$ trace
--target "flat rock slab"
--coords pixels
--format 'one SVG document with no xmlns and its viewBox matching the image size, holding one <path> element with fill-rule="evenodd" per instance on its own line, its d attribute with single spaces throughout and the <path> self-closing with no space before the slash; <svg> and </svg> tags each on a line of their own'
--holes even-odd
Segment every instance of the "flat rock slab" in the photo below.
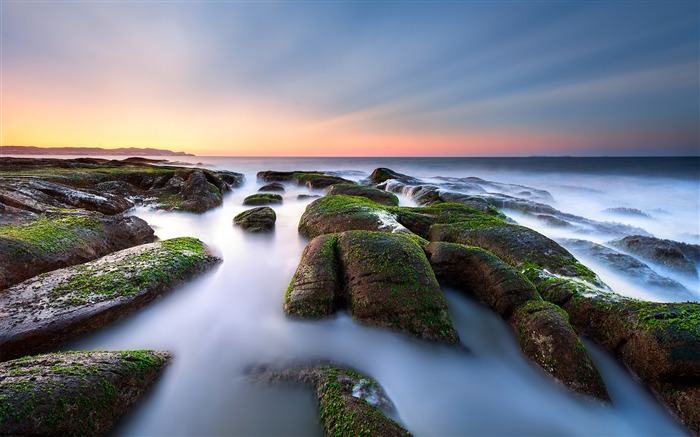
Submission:
<svg viewBox="0 0 700 437">
<path fill-rule="evenodd" d="M 0 290 L 4 289 L 41 273 L 86 262 L 119 250 L 141 244 L 153 242 L 155 238 L 153 229 L 143 220 L 134 216 L 105 216 L 101 214 L 67 214 L 40 216 L 26 220 L 18 224 L 0 225 Z"/>
<path fill-rule="evenodd" d="M 0 292 L 0 360 L 6 360 L 41 351 L 82 334 L 93 331 L 142 307 L 163 293 L 215 266 L 221 260 L 210 253 L 202 242 L 194 238 L 182 237 L 129 248 L 88 263 L 43 274 Z"/>
<path fill-rule="evenodd" d="M 122 415 L 147 392 L 172 357 L 168 352 L 143 351 L 118 351 L 114 352 L 62 352 L 23 358 L 0 363 L 0 435 L 89 435 L 102 436 L 108 434 L 117 420 Z"/>
<path fill-rule="evenodd" d="M 389 206 L 398 206 L 399 201 L 397 197 L 392 193 L 372 187 L 354 184 L 341 183 L 329 186 L 326 192 L 329 195 L 347 195 L 364 197 L 382 205 Z"/>
<path fill-rule="evenodd" d="M 273 209 L 269 207 L 259 207 L 247 210 L 235 216 L 233 220 L 234 224 L 239 226 L 249 232 L 268 232 L 274 229 L 276 219 L 276 215 Z"/>
<path fill-rule="evenodd" d="M 312 367 L 292 368 L 281 370 L 273 370 L 266 367 L 254 368 L 250 376 L 269 383 L 302 383 L 315 387 L 318 402 L 319 415 L 326 435 L 331 436 L 396 436 L 409 437 L 410 433 L 386 415 L 394 413 L 394 407 L 382 388 L 375 380 L 352 370 L 332 364 L 326 364 Z"/>
<path fill-rule="evenodd" d="M 695 253 L 692 249 L 694 245 L 697 252 L 697 245 L 682 244 L 674 241 L 639 235 L 634 235 L 610 242 L 610 244 L 620 249 L 647 261 L 654 263 L 674 272 L 696 278 L 699 276 L 694 262 L 686 255 L 689 255 L 691 259 Z"/>
</svg>

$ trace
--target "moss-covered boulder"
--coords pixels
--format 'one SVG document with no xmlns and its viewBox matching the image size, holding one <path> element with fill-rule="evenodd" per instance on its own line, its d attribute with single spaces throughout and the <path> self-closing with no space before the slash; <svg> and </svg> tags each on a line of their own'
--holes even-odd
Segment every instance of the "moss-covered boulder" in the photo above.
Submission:
<svg viewBox="0 0 700 437">
<path fill-rule="evenodd" d="M 1 290 L 41 273 L 86 262 L 119 250 L 145 243 L 151 242 L 155 239 L 153 229 L 142 219 L 132 216 L 106 216 L 99 214 L 57 214 L 59 215 L 34 216 L 17 223 L 0 225 L 0 290 Z"/>
<path fill-rule="evenodd" d="M 273 209 L 265 206 L 250 209 L 242 212 L 234 217 L 233 222 L 236 225 L 249 232 L 271 232 L 274 228 L 276 219 L 276 215 Z"/>
<path fill-rule="evenodd" d="M 163 293 L 215 266 L 221 260 L 210 253 L 202 242 L 193 238 L 183 237 L 132 247 L 84 264 L 42 274 L 7 289 L 0 294 L 0 306 L 2 313 L 0 320 L 0 360 L 6 360 L 28 354 L 40 352 L 82 334 L 93 331 L 142 307 Z"/>
<path fill-rule="evenodd" d="M 278 194 L 262 193 L 258 193 L 246 197 L 243 201 L 243 205 L 263 205 L 278 204 L 282 204 L 283 200 L 282 196 Z"/>
<path fill-rule="evenodd" d="M 389 209 L 365 197 L 342 195 L 329 195 L 314 201 L 308 205 L 299 222 L 299 232 L 303 235 L 312 238 L 323 234 L 355 230 L 379 231 L 410 234 L 408 230 L 396 220 L 396 214 Z"/>
<path fill-rule="evenodd" d="M 571 323 L 580 334 L 590 337 L 625 364 L 656 393 L 693 432 L 700 435 L 700 404 L 689 401 L 696 398 L 700 379 L 700 303 L 655 303 L 626 298 L 611 292 L 592 288 L 581 282 L 554 277 L 547 272 L 530 268 L 525 273 L 536 285 L 543 298 L 558 305 L 568 313 Z"/>
<path fill-rule="evenodd" d="M 79 208 L 113 214 L 133 206 L 133 201 L 162 209 L 201 212 L 222 204 L 222 194 L 243 183 L 244 177 L 241 173 L 160 165 L 132 160 L 112 161 L 93 159 L 48 159 L 0 158 L 0 202 L 15 203 L 15 207 L 43 212 L 58 208 Z M 113 211 L 103 209 L 112 205 Z M 24 198 L 20 199 L 17 193 L 24 194 Z M 14 197 L 8 195 L 10 191 Z"/>
<path fill-rule="evenodd" d="M 451 243 L 437 242 L 431 242 L 425 249 L 435 274 L 441 284 L 453 286 L 468 293 L 489 306 L 506 320 L 510 318 L 515 309 L 529 301 L 542 299 L 529 281 L 511 266 L 505 263 L 493 254 L 480 248 Z"/>
<path fill-rule="evenodd" d="M 426 340 L 450 344 L 459 344 L 459 338 L 451 323 L 444 297 L 421 247 L 413 238 L 390 233 L 360 231 L 350 231 L 335 235 L 323 235 L 315 238 L 306 249 L 285 298 L 285 310 L 290 315 L 313 318 L 327 316 L 339 308 L 346 307 L 354 319 L 369 325 L 394 329 Z"/>
<path fill-rule="evenodd" d="M 265 186 L 260 187 L 258 191 L 261 192 L 284 192 L 286 191 L 284 185 L 278 182 L 272 182 L 272 183 L 264 185 Z"/>
<path fill-rule="evenodd" d="M 71 435 L 102 436 L 108 434 L 118 419 L 148 391 L 172 357 L 166 352 L 144 351 L 119 351 L 115 352 L 62 352 L 23 358 L 0 363 L 0 435 Z"/>
<path fill-rule="evenodd" d="M 690 252 L 687 248 L 691 247 L 694 245 L 680 244 L 678 242 L 640 235 L 634 235 L 625 237 L 621 239 L 610 242 L 613 246 L 630 253 L 644 260 L 660 265 L 669 270 L 680 274 L 697 278 L 698 274 L 695 264 L 684 252 Z"/>
<path fill-rule="evenodd" d="M 376 184 L 382 183 L 392 179 L 400 182 L 404 184 L 415 185 L 421 184 L 422 181 L 416 178 L 403 174 L 397 172 L 387 168 L 377 168 L 372 172 L 370 176 L 370 180 Z"/>
<path fill-rule="evenodd" d="M 327 195 L 344 195 L 364 197 L 382 205 L 389 206 L 398 206 L 398 198 L 394 194 L 381 190 L 372 187 L 354 184 L 333 184 L 326 191 Z"/>
<path fill-rule="evenodd" d="M 312 367 L 277 370 L 261 367 L 254 369 L 252 373 L 255 378 L 273 383 L 301 383 L 313 386 L 317 393 L 319 414 L 325 434 L 329 436 L 344 436 L 351 437 L 369 435 L 367 436 L 407 437 L 412 434 L 386 415 L 394 413 L 394 407 L 382 388 L 375 380 L 350 369 L 331 364 L 325 364 Z"/>
<path fill-rule="evenodd" d="M 521 349 L 526 356 L 566 386 L 574 391 L 605 400 L 609 399 L 605 385 L 580 339 L 569 323 L 567 313 L 555 304 L 540 300 L 531 300 L 517 308 L 511 318 L 510 323 L 514 327 Z"/>
<path fill-rule="evenodd" d="M 444 285 L 451 285 L 485 303 L 514 327 L 522 352 L 531 360 L 563 384 L 576 392 L 606 400 L 608 396 L 603 382 L 578 336 L 568 322 L 568 315 L 554 304 L 543 301 L 531 283 L 516 270 L 491 253 L 479 248 L 444 242 L 433 242 L 424 247 L 437 278 Z"/>
<path fill-rule="evenodd" d="M 517 267 L 527 267 L 533 265 L 561 275 L 580 278 L 595 284 L 602 284 L 599 278 L 589 269 L 580 263 L 575 257 L 553 240 L 527 227 L 507 223 L 499 218 L 483 214 L 476 214 L 471 217 L 451 223 L 439 223 L 430 227 L 429 236 L 430 241 L 443 241 L 481 247 L 493 253 L 510 264 Z"/>
<path fill-rule="evenodd" d="M 280 182 L 291 181 L 299 185 L 307 186 L 308 188 L 321 189 L 337 183 L 352 183 L 352 181 L 330 174 L 320 171 L 291 171 L 287 172 L 273 171 L 262 171 L 257 174 L 258 180 L 273 182 Z"/>
<path fill-rule="evenodd" d="M 293 317 L 306 318 L 320 318 L 332 315 L 341 304 L 340 300 L 342 296 L 343 280 L 337 253 L 337 246 L 338 236 L 334 234 L 317 236 L 307 245 L 302 254 L 302 258 L 286 293 L 284 307 L 285 313 Z"/>
</svg>

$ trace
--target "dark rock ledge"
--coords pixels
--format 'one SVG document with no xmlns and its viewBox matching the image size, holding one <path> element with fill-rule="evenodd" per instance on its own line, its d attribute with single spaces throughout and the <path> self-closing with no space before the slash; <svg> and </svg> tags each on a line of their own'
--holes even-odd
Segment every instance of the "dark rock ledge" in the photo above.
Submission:
<svg viewBox="0 0 700 437">
<path fill-rule="evenodd" d="M 319 414 L 326 436 L 365 436 L 410 437 L 410 433 L 389 417 L 394 411 L 394 407 L 382 388 L 376 381 L 353 370 L 329 363 L 309 366 L 276 370 L 263 366 L 258 366 L 251 371 L 251 377 L 262 382 L 288 384 L 299 383 L 313 386 L 317 394 Z"/>
<path fill-rule="evenodd" d="M 82 334 L 93 331 L 142 307 L 163 293 L 215 266 L 221 260 L 212 255 L 201 241 L 193 238 L 183 237 L 143 245 L 123 250 L 85 264 L 49 272 L 27 280 L 0 293 L 0 361 L 42 351 Z"/>
<path fill-rule="evenodd" d="M 108 434 L 117 420 L 148 391 L 172 357 L 168 352 L 142 351 L 118 351 L 114 352 L 62 352 L 23 358 L 0 363 L 0 435 L 70 435 L 103 436 Z"/>
</svg>

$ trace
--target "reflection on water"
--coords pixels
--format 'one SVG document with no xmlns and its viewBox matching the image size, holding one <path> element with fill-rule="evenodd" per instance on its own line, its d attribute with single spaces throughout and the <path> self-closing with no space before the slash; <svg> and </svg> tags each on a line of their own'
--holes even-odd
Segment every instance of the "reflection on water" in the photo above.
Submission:
<svg viewBox="0 0 700 437">
<path fill-rule="evenodd" d="M 301 163 L 270 163 L 221 161 L 218 167 L 247 172 L 248 183 L 228 196 L 223 207 L 201 215 L 149 211 L 141 207 L 133 212 L 148 221 L 161 239 L 190 234 L 203 240 L 225 259 L 216 270 L 184 286 L 131 317 L 66 347 L 74 349 L 164 349 L 172 351 L 176 358 L 147 400 L 120 425 L 119 433 L 125 435 L 322 435 L 312 394 L 307 389 L 284 387 L 263 387 L 248 380 L 245 373 L 249 366 L 262 363 L 281 365 L 299 360 L 332 359 L 349 365 L 378 379 L 396 406 L 399 420 L 415 435 L 677 435 L 683 433 L 656 402 L 643 394 L 631 378 L 598 350 L 594 356 L 608 384 L 616 406 L 610 408 L 573 396 L 521 357 L 510 327 L 480 304 L 466 298 L 454 290 L 445 289 L 455 326 L 470 353 L 424 343 L 396 333 L 355 324 L 345 313 L 317 323 L 287 319 L 281 308 L 285 291 L 307 241 L 298 235 L 297 222 L 309 200 L 296 200 L 296 194 L 309 192 L 304 188 L 288 186 L 284 205 L 274 207 L 277 213 L 277 227 L 272 235 L 250 235 L 231 225 L 233 216 L 245 209 L 241 200 L 258 189 L 255 170 L 312 167 Z M 522 175 L 502 182 L 526 183 Z M 342 162 L 326 169 L 350 169 Z M 415 168 L 412 174 L 427 175 Z M 366 172 L 373 168 L 352 167 Z"/>
</svg>

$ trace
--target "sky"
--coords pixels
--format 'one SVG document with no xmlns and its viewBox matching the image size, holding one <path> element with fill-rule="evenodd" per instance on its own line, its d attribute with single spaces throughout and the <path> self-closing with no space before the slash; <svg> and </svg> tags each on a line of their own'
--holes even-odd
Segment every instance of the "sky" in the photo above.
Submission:
<svg viewBox="0 0 700 437">
<path fill-rule="evenodd" d="M 154 147 L 212 156 L 521 156 L 541 155 L 616 156 L 700 155 L 700 7 L 698 1 L 244 1 L 1 1 L 1 145 L 116 147 Z"/>
</svg>

